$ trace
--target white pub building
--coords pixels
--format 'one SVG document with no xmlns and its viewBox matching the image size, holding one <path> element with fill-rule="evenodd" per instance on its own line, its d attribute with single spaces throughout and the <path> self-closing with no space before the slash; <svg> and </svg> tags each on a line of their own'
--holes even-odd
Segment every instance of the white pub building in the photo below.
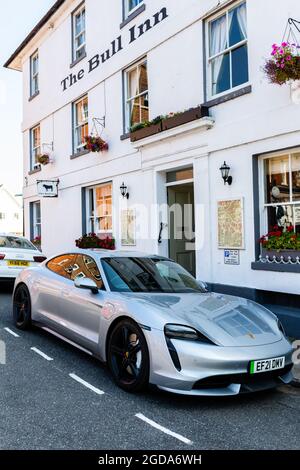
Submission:
<svg viewBox="0 0 300 470">
<path fill-rule="evenodd" d="M 281 44 L 285 31 L 300 43 L 300 17 L 299 0 L 287 0 L 275 9 L 273 0 L 100 0 L 57 0 L 4 65 L 23 74 L 24 207 L 26 236 L 32 239 L 41 236 L 43 251 L 49 255 L 74 249 L 76 240 L 84 234 L 95 232 L 99 237 L 114 236 L 118 249 L 157 253 L 175 259 L 216 291 L 242 295 L 271 306 L 294 337 L 300 333 L 300 253 L 295 250 L 281 253 L 263 252 L 259 239 L 277 226 L 277 230 L 300 232 L 300 115 L 299 92 L 295 86 L 270 84 L 263 70 L 264 60 L 270 56 L 273 42 Z M 86 148 L 86 136 L 90 143 L 108 143 L 100 153 Z"/>
</svg>

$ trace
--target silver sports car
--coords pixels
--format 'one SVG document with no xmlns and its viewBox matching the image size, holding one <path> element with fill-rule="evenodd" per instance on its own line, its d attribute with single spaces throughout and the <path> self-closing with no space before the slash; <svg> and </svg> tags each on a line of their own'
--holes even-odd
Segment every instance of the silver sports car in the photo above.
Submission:
<svg viewBox="0 0 300 470">
<path fill-rule="evenodd" d="M 161 256 L 99 250 L 74 250 L 49 259 L 39 266 L 22 271 L 16 281 L 13 297 L 13 316 L 15 324 L 19 329 L 26 329 L 33 323 L 93 355 L 107 363 L 116 383 L 125 390 L 133 392 L 143 389 L 149 382 L 164 390 L 187 395 L 230 395 L 267 389 L 292 380 L 292 348 L 285 336 L 283 328 L 275 315 L 260 305 L 242 298 L 208 292 L 204 283 L 197 281 L 178 264 Z"/>
</svg>

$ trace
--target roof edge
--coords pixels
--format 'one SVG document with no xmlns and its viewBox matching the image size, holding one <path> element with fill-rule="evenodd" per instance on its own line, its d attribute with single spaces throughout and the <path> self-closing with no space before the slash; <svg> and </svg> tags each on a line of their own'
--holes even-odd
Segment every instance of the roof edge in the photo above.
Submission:
<svg viewBox="0 0 300 470">
<path fill-rule="evenodd" d="M 67 0 L 56 0 L 55 4 L 51 7 L 48 11 L 36 25 L 23 41 L 18 47 L 15 51 L 5 63 L 4 66 L 5 68 L 9 68 L 12 63 L 22 51 L 37 34 L 47 22 L 57 11 L 63 4 Z"/>
</svg>

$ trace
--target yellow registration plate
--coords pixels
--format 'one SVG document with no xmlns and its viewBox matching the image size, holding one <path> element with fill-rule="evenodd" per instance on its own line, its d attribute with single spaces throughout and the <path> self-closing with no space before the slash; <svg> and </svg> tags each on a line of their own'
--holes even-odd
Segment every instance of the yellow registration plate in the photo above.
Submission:
<svg viewBox="0 0 300 470">
<path fill-rule="evenodd" d="M 7 265 L 10 267 L 27 267 L 29 266 L 29 262 L 28 261 L 14 260 L 9 260 L 11 261 L 7 261 Z"/>
</svg>

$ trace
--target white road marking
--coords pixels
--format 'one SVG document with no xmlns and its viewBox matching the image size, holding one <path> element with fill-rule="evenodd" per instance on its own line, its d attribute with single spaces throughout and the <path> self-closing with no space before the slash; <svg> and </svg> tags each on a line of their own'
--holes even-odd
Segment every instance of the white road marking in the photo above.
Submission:
<svg viewBox="0 0 300 470">
<path fill-rule="evenodd" d="M 53 361 L 53 358 L 50 357 L 37 348 L 35 347 L 31 347 L 32 352 L 33 351 L 48 361 Z"/>
<path fill-rule="evenodd" d="M 94 392 L 99 395 L 103 395 L 105 392 L 97 388 L 85 381 L 75 374 L 73 373 L 72 373 L 68 375 L 73 379 L 86 387 Z"/>
<path fill-rule="evenodd" d="M 20 337 L 20 336 L 9 328 L 5 327 L 4 330 L 8 332 L 10 334 L 15 337 Z"/>
<path fill-rule="evenodd" d="M 173 437 L 179 440 L 184 443 L 189 445 L 193 444 L 193 442 L 179 434 L 176 433 L 160 425 L 146 417 L 143 414 L 139 413 L 135 415 L 135 416 L 148 424 L 164 433 Z"/>
</svg>

